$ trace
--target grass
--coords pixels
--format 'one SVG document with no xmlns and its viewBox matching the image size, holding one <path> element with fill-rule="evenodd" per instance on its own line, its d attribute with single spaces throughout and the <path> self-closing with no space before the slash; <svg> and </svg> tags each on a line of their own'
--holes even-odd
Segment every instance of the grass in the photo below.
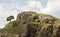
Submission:
<svg viewBox="0 0 60 37">
<path fill-rule="evenodd" d="M 6 29 L 8 32 L 17 34 L 22 31 L 23 25 L 19 25 L 21 26 L 11 27 L 9 27 Z"/>
<path fill-rule="evenodd" d="M 12 21 L 7 24 L 4 28 L 5 29 L 9 32 L 12 33 L 17 34 L 22 31 L 22 30 L 24 26 L 24 25 L 19 22 L 19 19 L 18 21 L 14 20 L 16 21 Z M 47 27 L 49 24 L 42 22 L 29 22 L 30 24 L 34 25 L 33 24 L 37 25 L 41 25 L 43 27 Z M 28 12 L 39 16 L 41 15 L 45 17 L 49 17 L 50 16 L 52 18 L 56 18 L 50 15 L 42 14 L 38 14 L 35 12 L 30 12 L 32 11 Z M 55 23 L 56 25 L 59 24 L 60 24 L 60 19 L 57 19 Z M 17 24 L 19 26 L 14 26 L 13 28 L 13 23 Z M 22 18 L 22 20 L 23 20 L 23 19 Z M 28 22 L 27 22 L 27 23 L 28 23 Z"/>
<path fill-rule="evenodd" d="M 31 24 L 40 24 L 40 22 L 28 22 Z"/>
<path fill-rule="evenodd" d="M 54 23 L 55 27 L 56 26 L 60 25 L 60 19 L 56 19 L 56 21 Z"/>
<path fill-rule="evenodd" d="M 19 24 L 18 26 L 13 27 L 13 23 L 11 21 L 10 24 L 9 22 L 5 28 L 9 33 L 12 33 L 17 34 L 22 31 L 22 30 L 24 26 L 23 24 Z M 39 22 L 28 22 L 33 25 L 34 24 L 38 25 L 42 25 L 44 27 L 48 26 L 48 24 Z"/>
<path fill-rule="evenodd" d="M 15 21 L 11 21 L 13 22 L 8 23 L 5 27 L 4 29 L 9 32 L 12 33 L 18 34 L 18 33 L 22 31 L 23 25 L 22 25 L 19 23 Z M 13 26 L 13 23 L 15 23 L 19 26 Z"/>
<path fill-rule="evenodd" d="M 49 24 L 42 22 L 43 23 L 39 22 L 28 22 L 31 24 L 35 24 L 40 25 L 44 27 L 48 26 Z"/>
<path fill-rule="evenodd" d="M 44 27 L 47 27 L 49 24 L 43 22 L 40 24 Z"/>
</svg>

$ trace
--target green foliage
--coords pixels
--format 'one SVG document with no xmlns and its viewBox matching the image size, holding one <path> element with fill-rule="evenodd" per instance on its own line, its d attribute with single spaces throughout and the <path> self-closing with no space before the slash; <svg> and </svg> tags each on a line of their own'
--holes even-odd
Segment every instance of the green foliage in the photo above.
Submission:
<svg viewBox="0 0 60 37">
<path fill-rule="evenodd" d="M 16 21 L 11 21 L 13 22 L 8 23 L 5 27 L 4 29 L 11 33 L 16 33 L 14 34 L 21 32 L 23 27 L 24 26 L 18 23 L 20 22 Z"/>
<path fill-rule="evenodd" d="M 56 19 L 56 23 L 60 23 L 60 19 Z"/>
<path fill-rule="evenodd" d="M 16 33 L 14 34 L 18 33 L 17 34 L 22 31 L 22 29 L 23 25 L 19 25 L 21 26 L 12 27 L 8 27 L 6 30 L 11 33 Z"/>
<path fill-rule="evenodd" d="M 44 27 L 48 26 L 50 24 L 48 24 L 44 22 L 28 22 L 31 24 L 35 24 L 40 25 Z"/>
<path fill-rule="evenodd" d="M 14 16 L 10 15 L 12 16 L 7 17 L 7 21 L 12 21 L 10 20 L 14 19 Z"/>
<path fill-rule="evenodd" d="M 40 24 L 40 22 L 28 22 L 31 24 Z"/>
<path fill-rule="evenodd" d="M 25 25 L 26 26 L 27 24 L 30 24 L 31 26 L 36 25 L 37 26 L 38 25 L 40 27 L 42 26 L 42 27 L 46 27 L 50 25 L 49 23 L 41 22 L 40 21 L 38 22 L 38 21 L 33 21 L 34 19 L 33 19 L 33 16 L 32 19 L 33 19 L 32 21 L 29 21 L 30 22 L 24 23 L 24 24 L 22 22 L 25 22 L 26 20 L 23 19 L 29 19 L 29 18 L 20 19 L 20 20 L 11 21 L 12 19 L 14 19 L 14 16 L 9 16 L 9 17 L 7 17 L 7 21 L 11 21 L 11 22 L 8 23 L 4 28 L 6 31 L 13 34 L 18 34 L 18 33 L 22 32 L 23 29 Z M 50 15 L 46 15 L 46 14 L 38 14 L 36 12 L 31 12 L 31 11 L 29 13 L 39 16 L 39 15 L 45 17 L 57 18 Z M 57 24 L 60 24 L 60 19 L 57 19 L 55 20 L 54 24 L 57 25 Z M 40 31 L 35 34 L 41 35 L 37 33 L 40 33 Z M 0 30 L 0 32 L 3 31 L 3 29 Z M 21 21 L 23 21 L 21 22 Z M 38 19 L 39 20 L 39 19 Z M 25 24 L 26 24 L 26 25 Z M 44 31 L 43 31 L 44 32 Z"/>
<path fill-rule="evenodd" d="M 56 26 L 60 24 L 60 19 L 56 19 L 56 21 L 54 23 L 55 27 Z"/>
<path fill-rule="evenodd" d="M 47 27 L 49 24 L 43 22 L 40 24 L 44 27 Z"/>
</svg>

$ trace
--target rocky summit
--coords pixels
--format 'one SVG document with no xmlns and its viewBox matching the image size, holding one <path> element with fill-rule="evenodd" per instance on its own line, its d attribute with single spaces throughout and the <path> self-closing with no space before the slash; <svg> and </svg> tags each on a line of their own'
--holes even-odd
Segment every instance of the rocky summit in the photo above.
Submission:
<svg viewBox="0 0 60 37">
<path fill-rule="evenodd" d="M 50 15 L 45 14 L 41 14 L 31 11 L 24 11 L 26 12 L 22 12 L 18 14 L 16 20 L 10 22 L 6 24 L 6 26 L 2 29 L 0 29 L 0 37 L 60 37 L 60 19 Z"/>
</svg>

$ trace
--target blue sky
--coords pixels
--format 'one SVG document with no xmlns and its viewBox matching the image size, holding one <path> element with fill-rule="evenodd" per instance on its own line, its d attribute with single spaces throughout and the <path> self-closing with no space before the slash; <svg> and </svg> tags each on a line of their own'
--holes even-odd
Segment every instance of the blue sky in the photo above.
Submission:
<svg viewBox="0 0 60 37">
<path fill-rule="evenodd" d="M 23 11 L 37 11 L 35 12 L 40 13 L 52 15 L 58 17 L 56 18 L 60 18 L 60 0 L 0 0 L 0 28 L 3 28 L 7 23 L 6 18 L 11 15 L 13 15 L 15 18 L 16 19 L 17 14 Z"/>
</svg>

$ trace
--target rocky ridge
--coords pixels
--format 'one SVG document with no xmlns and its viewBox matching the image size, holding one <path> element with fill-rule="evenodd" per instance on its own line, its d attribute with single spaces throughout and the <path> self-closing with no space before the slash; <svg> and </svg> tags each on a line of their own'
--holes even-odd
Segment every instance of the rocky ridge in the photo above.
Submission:
<svg viewBox="0 0 60 37">
<path fill-rule="evenodd" d="M 59 31 L 60 33 L 59 29 L 60 30 L 59 26 L 60 24 L 60 19 L 57 19 L 57 18 L 50 15 L 40 14 L 39 14 L 35 12 L 29 11 L 27 12 L 22 12 L 18 14 L 16 20 L 9 23 L 2 29 L 3 33 L 0 31 L 1 33 L 0 37 L 2 37 L 2 36 L 5 37 L 60 37 L 59 35 L 60 35 Z M 5 36 L 3 36 L 3 35 L 4 35 Z M 57 36 L 57 35 L 58 35 L 59 36 Z"/>
</svg>

